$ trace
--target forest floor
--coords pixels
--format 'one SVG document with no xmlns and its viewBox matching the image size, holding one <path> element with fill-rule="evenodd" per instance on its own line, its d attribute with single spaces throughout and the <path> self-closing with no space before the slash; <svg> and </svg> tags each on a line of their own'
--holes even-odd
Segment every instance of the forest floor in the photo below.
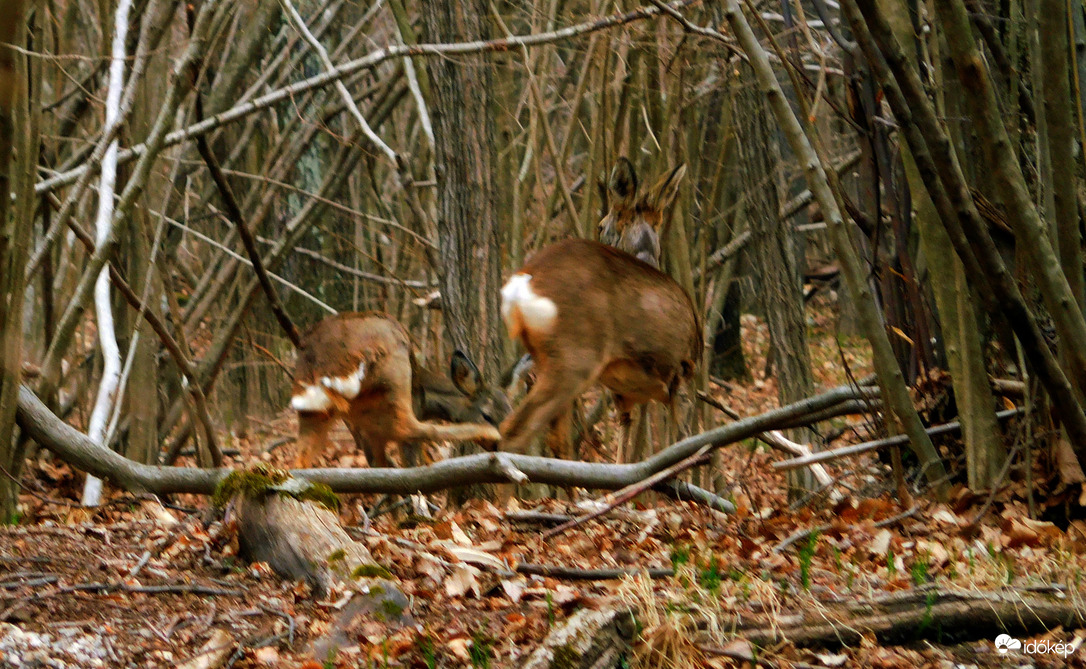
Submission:
<svg viewBox="0 0 1086 669">
<path fill-rule="evenodd" d="M 207 511 L 207 499 L 179 496 L 170 507 L 115 491 L 109 503 L 91 511 L 76 506 L 81 477 L 61 462 L 38 460 L 28 471 L 21 524 L 0 529 L 0 667 L 199 667 L 201 659 L 221 654 L 221 667 L 514 667 L 578 609 L 633 609 L 641 627 L 628 666 L 663 667 L 1063 667 L 1086 667 L 1085 631 L 1054 626 L 1047 632 L 1023 629 L 1020 648 L 1001 655 L 994 642 L 1000 628 L 985 620 L 1007 614 L 996 602 L 1051 603 L 1082 615 L 1086 573 L 1086 522 L 1031 520 L 1029 491 L 1082 517 L 1082 484 L 1061 487 L 1050 463 L 1036 460 L 1029 480 L 1015 471 L 995 494 L 978 496 L 955 484 L 947 505 L 918 498 L 907 508 L 896 498 L 887 466 L 871 455 L 830 463 L 844 496 L 831 503 L 790 508 L 782 476 L 769 466 L 780 457 L 751 441 L 722 449 L 719 472 L 739 510 L 732 516 L 650 495 L 552 538 L 541 537 L 548 524 L 518 511 L 580 516 L 601 494 L 582 491 L 563 501 L 520 501 L 503 510 L 481 501 L 425 519 L 394 513 L 374 517 L 370 533 L 354 532 L 412 599 L 413 626 L 355 628 L 335 655 L 313 658 L 312 643 L 334 632 L 340 601 L 314 598 L 307 586 L 281 580 L 262 565 L 239 561 L 230 532 Z M 809 322 L 817 387 L 825 389 L 869 373 L 861 340 L 838 336 L 828 309 Z M 760 320 L 743 317 L 744 343 L 752 379 L 717 388 L 716 396 L 745 416 L 777 406 L 775 380 L 764 376 L 768 337 Z M 285 413 L 242 441 L 232 465 L 289 463 L 292 445 L 266 449 L 293 429 Z M 512 568 L 527 565 L 639 572 L 608 580 L 492 573 L 483 561 L 457 558 L 483 552 Z M 886 633 L 803 641 L 821 625 L 868 629 L 852 617 L 891 609 L 898 619 Z M 876 430 L 860 416 L 838 419 L 835 446 L 864 440 Z M 342 522 L 358 527 L 375 496 L 344 497 Z M 362 466 L 344 431 L 328 465 Z M 939 444 L 951 463 L 961 444 L 951 438 Z M 650 579 L 648 568 L 671 569 L 673 574 Z M 602 443 L 613 440 L 614 426 L 603 426 Z M 927 399 L 934 412 L 941 403 L 934 390 Z M 906 603 L 919 602 L 915 620 Z"/>
</svg>

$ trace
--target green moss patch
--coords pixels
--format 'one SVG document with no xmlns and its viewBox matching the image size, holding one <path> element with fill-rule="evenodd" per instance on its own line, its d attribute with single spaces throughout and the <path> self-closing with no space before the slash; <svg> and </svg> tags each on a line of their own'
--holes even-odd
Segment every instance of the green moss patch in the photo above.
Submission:
<svg viewBox="0 0 1086 669">
<path fill-rule="evenodd" d="M 231 498 L 239 495 L 249 499 L 258 500 L 271 493 L 285 494 L 297 500 L 314 502 L 337 514 L 340 507 L 339 499 L 326 484 L 312 482 L 302 479 L 292 479 L 287 472 L 262 463 L 245 470 L 238 470 L 230 473 L 219 483 L 212 497 L 212 503 L 218 508 L 224 507 Z"/>
<path fill-rule="evenodd" d="M 362 578 L 376 578 L 393 579 L 392 574 L 385 568 L 379 565 L 373 564 L 363 564 L 355 568 L 350 575 L 352 579 L 356 580 Z"/>
<path fill-rule="evenodd" d="M 251 499 L 257 499 L 265 495 L 276 486 L 281 484 L 289 478 L 288 473 L 265 464 L 258 464 L 246 470 L 237 470 L 230 473 L 217 485 L 212 497 L 212 503 L 218 508 L 224 507 L 229 500 L 238 495 Z"/>
</svg>

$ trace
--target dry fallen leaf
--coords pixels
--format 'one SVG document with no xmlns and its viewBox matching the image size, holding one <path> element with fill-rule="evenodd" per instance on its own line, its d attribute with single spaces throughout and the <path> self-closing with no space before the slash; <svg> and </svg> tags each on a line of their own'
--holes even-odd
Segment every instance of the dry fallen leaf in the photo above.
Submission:
<svg viewBox="0 0 1086 669">
<path fill-rule="evenodd" d="M 844 654 L 822 654 L 820 653 L 815 656 L 825 667 L 835 667 L 842 666 L 849 660 L 848 655 Z"/>
<path fill-rule="evenodd" d="M 886 529 L 881 529 L 869 543 L 868 547 L 871 554 L 877 556 L 881 556 L 886 554 L 889 548 L 892 535 L 890 531 Z"/>
<path fill-rule="evenodd" d="M 505 579 L 500 582 L 501 587 L 508 598 L 514 603 L 518 603 L 523 595 L 525 588 L 525 583 L 522 577 L 517 579 Z"/>
<path fill-rule="evenodd" d="M 470 565 L 461 563 L 455 566 L 451 574 L 447 577 L 444 582 L 446 594 L 452 598 L 461 597 L 469 591 L 472 591 L 476 597 L 481 597 L 480 586 L 476 577 L 481 573 L 477 568 Z"/>
<path fill-rule="evenodd" d="M 447 641 L 446 646 L 453 655 L 465 662 L 470 660 L 469 648 L 472 644 L 472 639 L 465 637 L 461 637 Z"/>
</svg>

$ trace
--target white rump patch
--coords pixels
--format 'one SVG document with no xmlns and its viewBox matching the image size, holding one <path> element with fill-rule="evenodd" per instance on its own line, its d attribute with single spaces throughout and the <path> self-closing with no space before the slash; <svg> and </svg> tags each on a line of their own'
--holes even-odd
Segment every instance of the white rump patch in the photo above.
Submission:
<svg viewBox="0 0 1086 669">
<path fill-rule="evenodd" d="M 326 411 L 332 407 L 332 402 L 327 390 L 317 385 L 307 385 L 302 392 L 292 397 L 290 404 L 292 409 L 299 412 L 307 412 Z"/>
<path fill-rule="evenodd" d="M 305 386 L 302 392 L 293 396 L 291 400 L 291 408 L 300 412 L 326 411 L 334 407 L 330 390 L 348 400 L 354 399 L 360 393 L 362 381 L 366 372 L 366 363 L 362 361 L 356 372 L 340 377 L 322 376 L 317 383 Z"/>
<path fill-rule="evenodd" d="M 502 299 L 501 314 L 508 327 L 512 325 L 511 320 L 515 309 L 519 313 L 525 327 L 532 330 L 549 331 L 552 327 L 558 312 L 555 303 L 550 299 L 535 293 L 530 284 L 532 276 L 527 274 L 514 274 L 501 289 Z"/>
<path fill-rule="evenodd" d="M 320 384 L 324 387 L 334 391 L 349 400 L 353 399 L 358 396 L 361 389 L 361 384 L 366 372 L 366 364 L 364 361 L 360 363 L 356 372 L 340 377 L 333 377 L 325 376 L 320 379 Z"/>
</svg>

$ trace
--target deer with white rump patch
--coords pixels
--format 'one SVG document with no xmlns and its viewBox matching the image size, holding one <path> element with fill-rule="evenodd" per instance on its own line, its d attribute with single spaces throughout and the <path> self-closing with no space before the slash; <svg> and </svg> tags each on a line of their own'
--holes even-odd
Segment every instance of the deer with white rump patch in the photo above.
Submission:
<svg viewBox="0 0 1086 669">
<path fill-rule="evenodd" d="M 500 438 L 496 426 L 485 421 L 500 421 L 508 411 L 506 396 L 485 386 L 474 363 L 457 351 L 452 360 L 452 382 L 417 365 L 408 333 L 395 319 L 380 313 L 344 313 L 324 319 L 303 335 L 295 370 L 291 406 L 299 415 L 298 448 L 294 468 L 308 467 L 318 453 L 328 445 L 328 433 L 336 420 L 342 419 L 371 467 L 391 466 L 387 451 L 392 442 L 409 448 L 422 441 L 479 441 L 492 446 Z M 422 394 L 420 414 L 471 422 L 443 425 L 418 419 L 414 405 Z"/>
<path fill-rule="evenodd" d="M 553 426 L 548 441 L 551 449 L 559 458 L 567 456 L 568 414 L 574 400 L 596 381 L 613 391 L 623 430 L 623 452 L 628 451 L 632 408 L 652 400 L 669 403 L 674 418 L 679 383 L 692 377 L 702 351 L 702 336 L 691 299 L 675 281 L 652 266 L 610 246 L 586 240 L 569 239 L 552 244 L 535 254 L 503 287 L 501 313 L 511 337 L 521 341 L 534 359 L 537 380 L 524 400 L 502 424 L 502 449 L 523 454 L 534 435 Z"/>
</svg>

